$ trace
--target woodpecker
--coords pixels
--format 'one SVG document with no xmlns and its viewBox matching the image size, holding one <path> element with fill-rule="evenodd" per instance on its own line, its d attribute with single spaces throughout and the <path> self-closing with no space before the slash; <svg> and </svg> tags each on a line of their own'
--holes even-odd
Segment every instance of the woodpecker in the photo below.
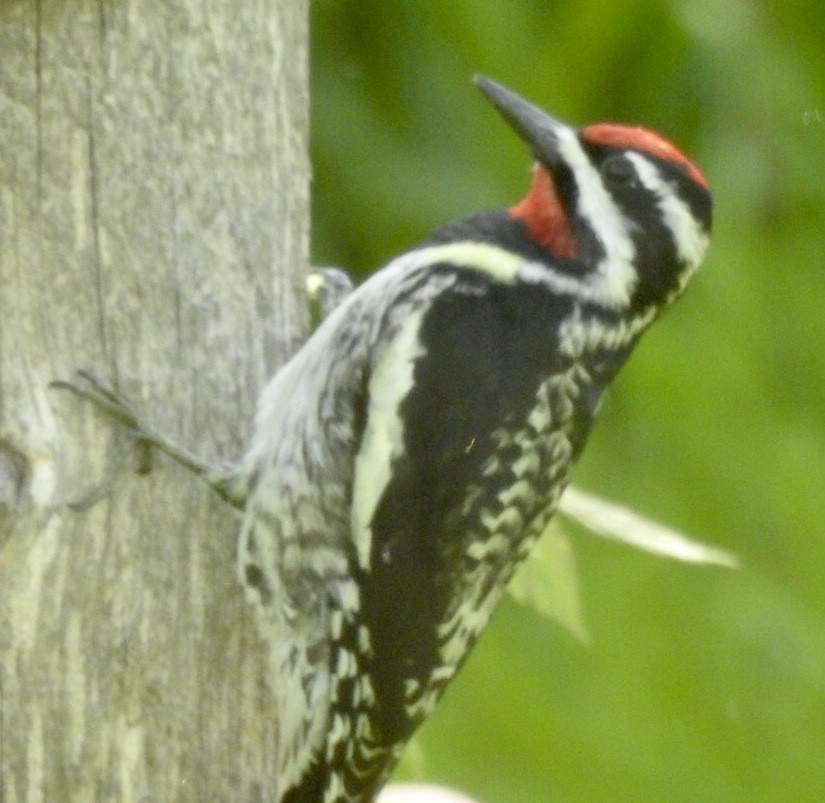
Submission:
<svg viewBox="0 0 825 803">
<path fill-rule="evenodd" d="M 566 125 L 489 78 L 476 77 L 477 86 L 531 150 L 536 163 L 526 198 L 507 209 L 485 211 L 444 226 L 343 297 L 300 350 L 263 389 L 250 448 L 235 468 L 218 473 L 144 426 L 137 436 L 185 463 L 243 511 L 238 553 L 238 577 L 270 643 L 281 742 L 275 797 L 283 803 L 355 803 L 373 800 L 413 732 L 432 710 L 482 632 L 515 569 L 552 517 L 594 420 L 601 396 L 646 329 L 681 294 L 705 254 L 711 226 L 711 199 L 704 175 L 678 149 L 650 129 L 603 123 L 577 128 Z M 137 429 L 134 419 L 113 395 L 94 388 L 83 392 Z"/>
</svg>

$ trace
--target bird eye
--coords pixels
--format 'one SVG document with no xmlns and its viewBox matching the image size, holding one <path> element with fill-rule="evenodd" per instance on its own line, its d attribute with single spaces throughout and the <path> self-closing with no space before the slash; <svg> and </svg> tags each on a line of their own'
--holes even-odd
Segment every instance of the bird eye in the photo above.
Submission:
<svg viewBox="0 0 825 803">
<path fill-rule="evenodd" d="M 602 165 L 601 170 L 604 180 L 609 184 L 617 186 L 628 185 L 634 182 L 636 177 L 636 173 L 634 168 L 630 161 L 622 156 L 615 156 L 606 160 Z"/>
</svg>

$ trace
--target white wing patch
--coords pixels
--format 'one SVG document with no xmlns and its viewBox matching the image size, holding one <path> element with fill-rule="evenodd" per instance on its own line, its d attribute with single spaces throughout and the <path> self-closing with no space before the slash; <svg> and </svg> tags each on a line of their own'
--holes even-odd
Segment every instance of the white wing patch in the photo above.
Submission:
<svg viewBox="0 0 825 803">
<path fill-rule="evenodd" d="M 378 504 L 393 474 L 392 462 L 404 452 L 404 433 L 399 408 L 412 387 L 415 361 L 425 352 L 418 338 L 421 319 L 426 307 L 410 312 L 401 328 L 384 351 L 373 371 L 370 383 L 366 426 L 360 450 L 356 458 L 353 488 L 352 531 L 359 562 L 362 568 L 369 568 L 372 541 L 372 519 Z"/>
<path fill-rule="evenodd" d="M 403 324 L 377 359 L 370 381 L 366 428 L 355 464 L 352 513 L 352 531 L 359 562 L 363 569 L 369 566 L 372 538 L 371 522 L 377 506 L 392 476 L 392 461 L 404 452 L 404 432 L 399 407 L 413 386 L 414 362 L 425 353 L 418 336 L 422 318 L 429 306 L 409 309 Z M 491 244 L 472 241 L 422 247 L 400 257 L 364 286 L 379 296 L 392 286 L 389 279 L 401 275 L 410 278 L 420 271 L 442 263 L 477 271 L 488 275 L 495 281 L 510 285 L 519 280 L 525 261 L 523 257 Z M 456 279 L 451 276 L 430 281 L 433 292 L 442 291 Z"/>
</svg>

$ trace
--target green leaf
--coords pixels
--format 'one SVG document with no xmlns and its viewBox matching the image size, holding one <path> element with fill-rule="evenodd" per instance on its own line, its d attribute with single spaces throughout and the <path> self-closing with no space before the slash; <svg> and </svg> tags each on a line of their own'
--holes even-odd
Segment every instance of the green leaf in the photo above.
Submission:
<svg viewBox="0 0 825 803">
<path fill-rule="evenodd" d="M 509 587 L 511 593 L 517 601 L 536 610 L 540 614 L 555 621 L 582 642 L 588 642 L 590 638 L 584 620 L 579 579 L 572 542 L 556 520 L 552 520 L 546 528 L 533 548 L 528 558 L 515 575 Z"/>
<path fill-rule="evenodd" d="M 598 536 L 618 541 L 650 553 L 688 563 L 711 564 L 732 568 L 738 568 L 738 558 L 727 551 L 695 541 L 677 530 L 645 517 L 631 509 L 571 486 L 566 489 L 559 504 L 559 512 Z"/>
</svg>

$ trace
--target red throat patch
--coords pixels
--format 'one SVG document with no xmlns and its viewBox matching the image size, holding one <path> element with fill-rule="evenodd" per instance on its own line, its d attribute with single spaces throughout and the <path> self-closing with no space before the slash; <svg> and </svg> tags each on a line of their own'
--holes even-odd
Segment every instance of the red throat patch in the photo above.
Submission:
<svg viewBox="0 0 825 803">
<path fill-rule="evenodd" d="M 576 246 L 569 225 L 568 217 L 558 198 L 552 176 L 545 167 L 538 165 L 534 169 L 533 179 L 527 195 L 522 201 L 510 208 L 509 212 L 512 217 L 523 221 L 531 237 L 545 247 L 557 258 L 574 258 L 576 254 Z"/>
</svg>

